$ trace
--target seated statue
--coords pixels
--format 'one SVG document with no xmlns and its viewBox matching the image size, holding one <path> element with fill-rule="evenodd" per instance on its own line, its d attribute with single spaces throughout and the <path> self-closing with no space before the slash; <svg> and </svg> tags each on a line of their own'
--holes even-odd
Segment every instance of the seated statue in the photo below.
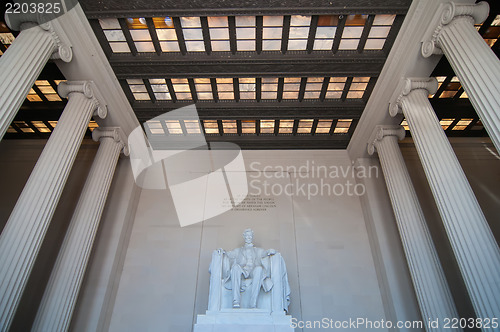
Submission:
<svg viewBox="0 0 500 332">
<path fill-rule="evenodd" d="M 241 297 L 243 292 L 247 292 L 249 297 L 248 308 L 257 308 L 257 302 L 261 288 L 266 294 L 272 290 L 274 307 L 273 310 L 279 310 L 283 311 L 288 309 L 290 289 L 289 285 L 284 261 L 280 254 L 273 249 L 265 250 L 254 246 L 253 241 L 254 232 L 250 229 L 246 229 L 243 233 L 243 237 L 245 241 L 244 246 L 227 252 L 222 249 L 216 250 L 213 255 L 210 270 L 211 274 L 210 289 L 210 302 L 215 301 L 216 295 L 211 293 L 224 291 L 216 285 L 222 284 L 224 288 L 231 291 L 232 303 L 232 308 L 238 308 L 242 307 Z"/>
</svg>

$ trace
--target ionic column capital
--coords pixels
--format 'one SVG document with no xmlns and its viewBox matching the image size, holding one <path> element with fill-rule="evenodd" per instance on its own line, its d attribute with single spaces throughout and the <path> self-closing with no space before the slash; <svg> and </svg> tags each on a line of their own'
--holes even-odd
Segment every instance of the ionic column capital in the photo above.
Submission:
<svg viewBox="0 0 500 332">
<path fill-rule="evenodd" d="M 28 13 L 26 14 L 6 14 L 5 17 L 7 25 L 13 30 L 20 31 L 38 26 L 42 29 L 50 33 L 56 45 L 56 49 L 50 58 L 55 59 L 59 59 L 65 62 L 70 62 L 73 55 L 71 45 L 68 38 L 62 29 L 57 29 L 58 31 L 54 28 L 54 16 L 41 13 Z"/>
<path fill-rule="evenodd" d="M 421 52 L 424 57 L 428 57 L 434 54 L 443 54 L 439 41 L 439 37 L 443 29 L 454 22 L 459 18 L 468 18 L 472 24 L 478 24 L 483 22 L 488 17 L 489 11 L 489 4 L 485 1 L 475 4 L 458 4 L 454 2 L 450 2 L 443 4 L 440 8 L 434 15 L 433 21 L 432 29 L 425 35 L 429 36 L 423 40 Z"/>
<path fill-rule="evenodd" d="M 395 126 L 391 125 L 379 125 L 375 127 L 373 132 L 369 140 L 367 149 L 370 156 L 375 152 L 377 143 L 381 141 L 384 137 L 389 136 L 394 136 L 398 138 L 398 140 L 402 140 L 405 136 L 406 133 L 404 128 L 399 125 Z"/>
<path fill-rule="evenodd" d="M 128 145 L 126 144 L 127 140 L 125 135 L 123 131 L 120 127 L 99 127 L 94 129 L 92 133 L 92 139 L 97 142 L 104 138 L 109 138 L 113 139 L 116 143 L 120 145 L 121 151 L 125 156 L 129 155 Z"/>
<path fill-rule="evenodd" d="M 97 116 L 103 119 L 107 116 L 107 106 L 103 98 L 94 82 L 90 81 L 69 81 L 65 82 L 61 82 L 58 86 L 58 92 L 61 97 L 70 99 L 72 94 L 77 93 L 84 95 L 87 98 L 92 100 L 95 109 L 94 116 Z"/>
<path fill-rule="evenodd" d="M 413 91 L 421 89 L 422 90 L 426 90 L 428 94 L 435 94 L 438 88 L 438 83 L 435 77 L 429 77 L 427 78 L 407 78 L 402 81 L 402 86 L 399 91 L 401 92 L 389 103 L 389 112 L 392 117 L 395 117 L 397 114 L 402 112 L 401 103 L 402 99 Z"/>
</svg>

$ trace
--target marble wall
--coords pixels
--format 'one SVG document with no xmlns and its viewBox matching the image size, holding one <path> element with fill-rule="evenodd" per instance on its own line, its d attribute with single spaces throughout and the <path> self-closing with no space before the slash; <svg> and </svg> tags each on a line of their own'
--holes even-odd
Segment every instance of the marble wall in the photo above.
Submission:
<svg viewBox="0 0 500 332">
<path fill-rule="evenodd" d="M 254 192 L 259 188 L 298 188 L 304 185 L 311 185 L 309 192 L 296 191 L 293 196 L 283 193 L 261 193 L 262 198 L 272 199 L 266 209 L 230 211 L 200 223 L 181 228 L 169 190 L 146 190 L 136 186 L 127 159 L 121 159 L 111 188 L 92 256 L 72 322 L 71 331 L 190 331 L 197 315 L 205 312 L 208 299 L 208 267 L 211 251 L 219 247 L 230 249 L 242 244 L 241 233 L 246 226 L 254 228 L 256 245 L 281 251 L 286 261 L 292 290 L 291 314 L 298 319 L 314 320 L 326 317 L 339 320 L 362 316 L 371 319 L 398 317 L 419 318 L 415 300 L 383 178 L 354 178 L 352 173 L 338 176 L 311 174 L 313 160 L 316 167 L 335 165 L 346 169 L 352 164 L 344 151 L 244 151 L 248 179 Z M 98 146 L 95 142 L 84 140 L 20 305 L 13 326 L 21 330 L 29 330 L 69 220 Z M 500 227 L 496 220 L 500 210 L 500 157 L 488 139 L 452 139 L 451 142 L 496 238 L 500 239 Z M 441 221 L 411 140 L 405 140 L 400 145 L 460 312 L 465 317 L 472 311 L 443 230 Z M 5 223 L 44 145 L 44 140 L 5 140 L 0 143 L 0 200 L 0 227 Z M 341 187 L 347 190 L 347 181 L 365 185 L 365 195 L 314 194 L 315 189 L 328 184 L 339 193 Z M 207 186 L 198 190 L 206 197 Z M 371 160 L 368 165 L 379 164 Z M 212 195 L 206 201 L 214 200 Z"/>
<path fill-rule="evenodd" d="M 345 151 L 245 151 L 244 156 L 252 200 L 241 206 L 198 224 L 180 227 L 169 190 L 142 190 L 109 325 L 109 331 L 132 331 L 136 330 L 190 332 L 198 314 L 203 314 L 207 309 L 209 280 L 208 268 L 212 250 L 219 248 L 231 249 L 243 244 L 241 232 L 249 226 L 255 231 L 255 245 L 266 248 L 273 248 L 281 252 L 286 262 L 292 292 L 290 314 L 299 320 L 310 321 L 326 318 L 338 320 L 361 317 L 372 320 L 385 319 L 385 314 L 359 195 L 353 192 L 356 183 L 351 164 Z M 336 165 L 337 169 L 324 170 L 331 165 Z M 205 199 L 216 205 L 212 196 Z M 206 192 L 208 188 L 202 187 L 199 191 Z"/>
</svg>

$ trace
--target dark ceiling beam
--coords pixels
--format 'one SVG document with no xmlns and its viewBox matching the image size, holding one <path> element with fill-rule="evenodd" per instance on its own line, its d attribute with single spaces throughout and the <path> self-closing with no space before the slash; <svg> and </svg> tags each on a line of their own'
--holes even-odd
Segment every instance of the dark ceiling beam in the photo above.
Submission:
<svg viewBox="0 0 500 332">
<path fill-rule="evenodd" d="M 66 100 L 61 102 L 45 102 L 47 103 L 39 102 L 25 102 L 21 107 L 15 118 L 16 121 L 37 121 L 41 120 L 50 121 L 57 121 L 60 117 L 63 111 L 66 104 Z"/>
<path fill-rule="evenodd" d="M 436 99 L 429 99 L 434 110 L 439 119 L 446 118 L 477 118 L 478 116 L 469 100 L 464 98 L 462 99 L 454 100 L 450 98 L 440 98 Z"/>
<path fill-rule="evenodd" d="M 127 44 L 133 56 L 137 56 L 138 52 L 133 39 L 129 28 L 128 27 L 126 20 L 123 18 L 119 18 L 118 20 L 121 28 L 125 37 Z"/>
<path fill-rule="evenodd" d="M 135 56 L 115 55 L 110 58 L 110 62 L 116 75 L 119 79 L 128 78 L 156 78 L 160 77 L 179 78 L 193 78 L 202 76 L 221 77 L 256 76 L 260 77 L 267 76 L 342 76 L 378 76 L 381 71 L 385 61 L 385 56 L 382 52 L 366 54 L 357 54 L 343 55 L 341 51 L 334 55 L 328 51 L 301 55 L 265 53 L 252 55 L 242 54 L 231 55 L 230 53 L 205 55 L 191 55 L 187 56 L 167 54 L 161 56 L 141 55 Z"/>
<path fill-rule="evenodd" d="M 455 76 L 454 70 L 452 68 L 445 56 L 442 56 L 442 57 L 434 69 L 430 76 L 432 77 L 443 76 Z"/>
<path fill-rule="evenodd" d="M 375 15 L 369 15 L 367 20 L 366 20 L 362 34 L 360 38 L 360 39 L 357 50 L 358 53 L 362 53 L 366 44 L 368 37 L 369 34 L 374 21 Z"/>
<path fill-rule="evenodd" d="M 268 134 L 254 135 L 255 134 L 242 135 L 234 134 L 230 135 L 227 134 L 223 135 L 205 135 L 206 142 L 231 142 L 236 144 L 243 149 L 345 149 L 349 141 L 349 135 L 345 134 L 339 134 L 329 135 L 325 134 L 319 135 L 280 135 Z M 161 138 L 156 139 L 150 135 L 148 139 L 152 146 L 156 149 L 161 150 L 163 142 Z M 172 136 L 168 136 L 168 146 L 172 147 L 172 141 L 176 138 Z M 180 136 L 179 140 L 184 139 Z"/>
<path fill-rule="evenodd" d="M 356 1 L 348 0 L 339 0 L 327 2 L 320 0 L 299 1 L 291 0 L 252 1 L 240 0 L 233 0 L 229 2 L 216 0 L 192 0 L 188 1 L 168 0 L 144 3 L 133 0 L 105 0 L 101 1 L 89 0 L 79 0 L 88 18 L 121 17 L 125 18 L 130 17 L 181 16 L 248 15 L 261 15 L 265 13 L 269 15 L 291 15 L 299 13 L 303 15 L 329 15 L 352 14 L 406 14 L 412 0 L 360 0 Z"/>
<path fill-rule="evenodd" d="M 487 132 L 483 129 L 481 130 L 454 130 L 446 131 L 446 136 L 449 137 L 488 137 L 488 136 Z M 411 133 L 410 131 L 406 131 L 406 137 L 411 137 Z"/>
<path fill-rule="evenodd" d="M 43 80 L 65 80 L 64 76 L 60 71 L 55 63 L 51 61 L 49 61 L 45 66 L 39 75 L 40 76 L 36 79 Z"/>
<path fill-rule="evenodd" d="M 6 139 L 47 139 L 50 137 L 50 133 L 41 133 L 38 135 L 34 133 L 6 133 L 3 138 Z"/>
<path fill-rule="evenodd" d="M 301 102 L 293 101 L 271 102 L 243 101 L 236 102 L 233 101 L 229 102 L 199 102 L 195 104 L 200 117 L 206 119 L 237 119 L 260 118 L 294 118 L 298 119 L 323 118 L 338 118 L 355 119 L 360 118 L 365 106 L 364 102 L 360 101 L 327 101 L 323 102 L 317 101 L 307 101 Z M 133 107 L 139 121 L 145 121 L 162 114 L 192 104 L 188 102 L 176 102 L 178 103 L 156 101 L 156 103 L 148 102 L 134 102 Z"/>
<path fill-rule="evenodd" d="M 206 119 L 216 119 L 279 118 L 292 118 L 296 119 L 317 118 L 359 118 L 364 108 L 364 103 L 360 101 L 317 101 L 304 101 L 299 103 L 295 101 L 269 102 L 246 101 L 234 102 L 198 102 L 196 106 L 200 117 Z M 16 116 L 15 121 L 32 121 L 43 120 L 47 121 L 58 120 L 64 109 L 66 101 L 60 102 L 25 102 Z M 430 101 L 436 113 L 439 118 L 477 118 L 476 112 L 468 99 L 460 99 L 453 101 L 449 99 L 431 99 Z M 133 107 L 140 121 L 145 121 L 169 111 L 192 104 L 188 102 L 167 102 L 157 101 L 156 103 L 148 102 L 135 102 Z"/>
<path fill-rule="evenodd" d="M 285 120 L 290 119 L 314 119 L 312 118 L 331 119 L 336 117 L 341 118 L 347 118 L 352 119 L 358 117 L 359 112 L 354 111 L 341 114 L 337 114 L 318 112 L 309 112 L 299 115 L 293 112 L 285 112 L 282 116 L 272 112 L 264 113 L 255 113 L 257 112 L 235 114 L 235 112 L 225 111 L 210 111 L 203 110 L 198 112 L 199 118 L 203 120 L 227 119 L 230 120 L 236 119 L 237 120 L 273 119 L 281 119 Z M 140 122 L 144 122 L 164 114 L 164 112 L 151 110 L 145 110 L 141 111 L 137 111 L 136 114 Z"/>
</svg>

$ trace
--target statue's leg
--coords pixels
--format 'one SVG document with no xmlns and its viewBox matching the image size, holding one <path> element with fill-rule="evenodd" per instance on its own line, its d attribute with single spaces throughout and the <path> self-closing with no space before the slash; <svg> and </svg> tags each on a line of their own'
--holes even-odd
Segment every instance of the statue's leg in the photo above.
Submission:
<svg viewBox="0 0 500 332">
<path fill-rule="evenodd" d="M 232 285 L 233 301 L 233 307 L 235 308 L 239 308 L 240 306 L 240 301 L 241 293 L 240 295 L 241 283 L 241 276 L 243 273 L 242 267 L 236 264 L 231 268 L 231 281 Z"/>
<path fill-rule="evenodd" d="M 262 278 L 263 274 L 263 269 L 261 266 L 257 266 L 253 269 L 252 276 L 251 293 L 250 304 L 250 308 L 256 308 L 257 306 L 257 299 L 260 291 Z"/>
</svg>

